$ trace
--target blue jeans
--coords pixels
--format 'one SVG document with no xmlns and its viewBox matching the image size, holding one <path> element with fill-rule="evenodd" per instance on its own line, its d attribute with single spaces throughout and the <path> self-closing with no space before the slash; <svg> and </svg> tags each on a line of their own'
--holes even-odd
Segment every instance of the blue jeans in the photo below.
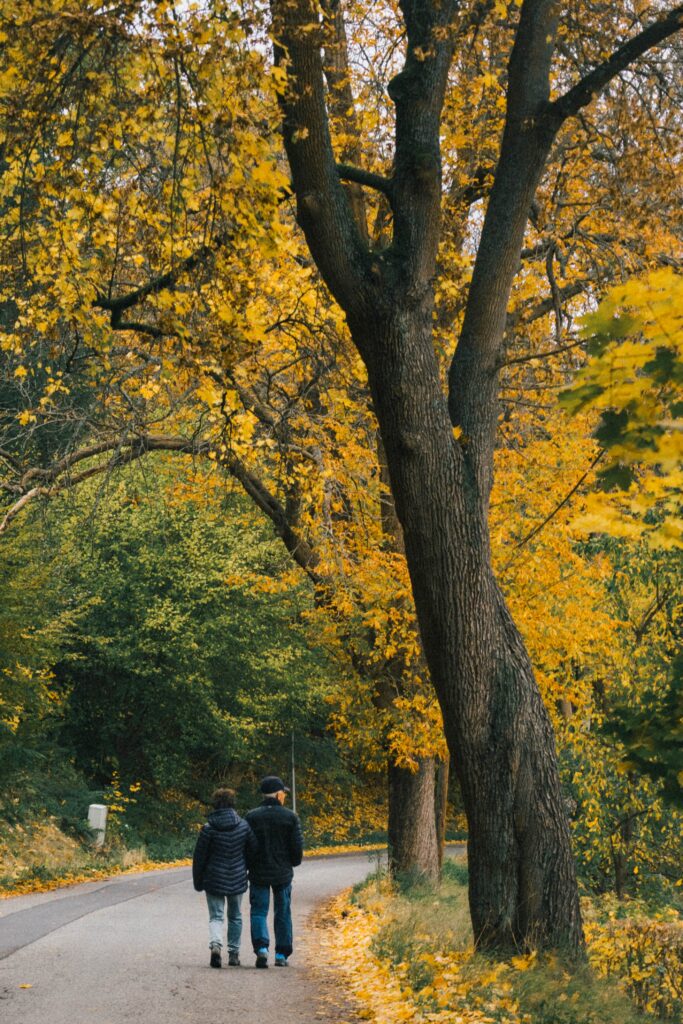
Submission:
<svg viewBox="0 0 683 1024">
<path fill-rule="evenodd" d="M 286 886 L 272 887 L 274 912 L 275 952 L 289 957 L 292 952 L 293 937 L 291 911 L 291 897 L 292 887 L 291 883 Z M 267 921 L 271 887 L 250 883 L 250 911 L 251 939 L 254 951 L 269 947 L 269 935 Z"/>
<path fill-rule="evenodd" d="M 227 948 L 231 952 L 239 952 L 242 928 L 241 903 L 241 894 L 235 895 L 218 895 L 206 891 L 206 896 L 209 913 L 209 927 L 210 947 L 222 948 L 223 940 L 224 905 L 227 900 L 228 910 Z"/>
</svg>

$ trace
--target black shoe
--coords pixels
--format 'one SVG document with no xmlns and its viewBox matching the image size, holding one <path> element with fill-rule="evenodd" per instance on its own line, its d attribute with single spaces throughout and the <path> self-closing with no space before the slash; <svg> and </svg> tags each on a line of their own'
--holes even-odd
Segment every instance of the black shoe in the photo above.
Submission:
<svg viewBox="0 0 683 1024">
<path fill-rule="evenodd" d="M 256 968 L 268 968 L 268 959 L 267 950 L 259 950 L 256 956 L 256 960 L 255 964 Z"/>
<path fill-rule="evenodd" d="M 212 949 L 211 952 L 210 963 L 210 967 L 215 968 L 222 968 L 222 962 L 221 953 L 219 949 Z"/>
<path fill-rule="evenodd" d="M 228 966 L 235 967 L 240 966 L 240 961 L 239 954 L 230 950 L 228 958 Z"/>
</svg>

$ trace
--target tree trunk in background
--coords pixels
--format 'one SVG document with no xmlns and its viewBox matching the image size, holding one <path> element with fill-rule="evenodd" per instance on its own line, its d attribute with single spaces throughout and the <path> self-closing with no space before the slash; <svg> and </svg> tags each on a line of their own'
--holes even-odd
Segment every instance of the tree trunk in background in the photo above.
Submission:
<svg viewBox="0 0 683 1024">
<path fill-rule="evenodd" d="M 419 760 L 419 769 L 415 772 L 390 764 L 388 774 L 388 803 L 389 871 L 395 877 L 402 874 L 436 881 L 440 875 L 443 842 L 439 838 L 438 808 L 434 782 L 436 763 L 434 757 Z M 405 555 L 402 528 L 397 517 L 390 481 L 385 449 L 380 434 L 377 438 L 377 452 L 381 482 L 385 489 L 381 499 L 381 518 L 385 550 Z M 393 685 L 397 694 L 403 690 L 403 664 L 395 664 Z M 427 663 L 421 658 L 421 677 L 428 675 Z"/>
<path fill-rule="evenodd" d="M 449 760 L 438 759 L 436 763 L 435 808 L 435 818 L 439 867 L 439 872 L 442 869 L 445 852 L 448 798 L 449 792 Z"/>
<path fill-rule="evenodd" d="M 425 758 L 420 761 L 416 772 L 389 763 L 388 770 L 389 812 L 388 825 L 389 867 L 393 877 L 407 876 L 412 879 L 423 878 L 433 882 L 438 881 L 440 870 L 439 848 L 435 817 L 435 762 L 433 758 Z"/>
</svg>

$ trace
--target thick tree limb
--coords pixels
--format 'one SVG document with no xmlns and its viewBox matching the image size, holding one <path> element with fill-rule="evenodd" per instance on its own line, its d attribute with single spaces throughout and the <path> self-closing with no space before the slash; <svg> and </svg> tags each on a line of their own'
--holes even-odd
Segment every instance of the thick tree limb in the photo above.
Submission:
<svg viewBox="0 0 683 1024">
<path fill-rule="evenodd" d="M 293 559 L 306 573 L 315 585 L 319 585 L 323 582 L 316 569 L 319 563 L 319 556 L 303 537 L 298 534 L 291 525 L 282 504 L 277 500 L 256 476 L 247 469 L 241 461 L 229 454 L 220 461 L 234 478 L 238 480 L 251 499 L 270 519 L 287 550 Z"/>
<path fill-rule="evenodd" d="M 60 475 L 69 471 L 74 465 L 119 447 L 133 446 L 140 441 L 136 436 L 116 441 L 108 440 L 86 446 L 71 453 L 47 468 L 33 468 L 27 471 L 21 478 L 18 485 L 20 490 L 24 490 L 35 480 L 42 480 L 44 485 L 56 480 Z"/>
<path fill-rule="evenodd" d="M 433 277 L 440 232 L 441 212 L 441 179 L 440 124 L 447 77 L 453 53 L 454 39 L 450 28 L 457 5 L 453 0 L 446 0 L 442 3 L 400 0 L 407 32 L 406 58 L 403 68 L 389 83 L 388 91 L 396 110 L 396 137 L 393 183 L 394 234 L 392 252 L 402 270 L 399 286 L 404 299 L 415 302 L 429 287 Z"/>
<path fill-rule="evenodd" d="M 324 73 L 329 87 L 328 101 L 331 118 L 344 127 L 344 136 L 340 154 L 343 166 L 361 167 L 363 156 L 361 141 L 362 135 L 356 112 L 349 65 L 348 43 L 341 0 L 320 0 L 324 16 L 325 35 L 324 56 Z M 350 183 L 346 188 L 352 211 L 364 245 L 369 245 L 366 204 L 361 184 L 348 177 Z"/>
<path fill-rule="evenodd" d="M 359 302 L 366 290 L 369 256 L 338 173 L 329 132 L 320 44 L 320 25 L 317 4 L 309 0 L 271 0 L 275 45 L 274 49 L 276 66 L 287 69 L 288 81 L 286 92 L 279 97 L 283 118 L 283 135 L 297 201 L 297 216 L 316 264 L 332 293 L 345 311 L 359 310 Z"/>
<path fill-rule="evenodd" d="M 490 490 L 492 479 L 492 456 L 498 417 L 497 375 L 505 331 L 507 305 L 513 280 L 517 270 L 529 211 L 554 139 L 564 120 L 582 107 L 617 74 L 652 47 L 683 27 L 683 7 L 679 6 L 624 45 L 559 100 L 549 103 L 549 76 L 557 26 L 558 5 L 550 0 L 524 0 L 509 66 L 506 119 L 499 160 L 473 273 L 461 335 L 449 372 L 449 406 L 454 424 L 469 438 L 468 453 L 483 496 Z"/>
<path fill-rule="evenodd" d="M 342 180 L 350 181 L 371 188 L 384 194 L 391 200 L 393 193 L 392 180 L 383 176 L 348 164 L 338 164 L 337 169 L 339 176 Z"/>
<path fill-rule="evenodd" d="M 539 126 L 538 114 L 547 104 L 549 93 L 549 75 L 557 25 L 558 5 L 551 0 L 524 0 L 509 64 L 506 118 L 499 160 L 483 225 L 460 338 L 449 372 L 449 408 L 454 425 L 460 426 L 468 440 L 467 454 L 483 500 L 487 504 L 492 480 L 492 456 L 498 419 L 497 365 L 504 336 L 510 290 L 517 270 L 529 211 L 552 141 L 552 132 Z"/>
<path fill-rule="evenodd" d="M 88 454 L 77 452 L 68 460 L 68 469 L 76 463 L 93 456 L 93 448 L 97 448 L 99 453 L 113 450 L 114 454 L 109 461 L 91 466 L 77 474 L 68 474 L 65 480 L 61 480 L 50 476 L 50 471 L 30 470 L 24 478 L 37 476 L 41 473 L 47 473 L 47 479 L 55 482 L 40 484 L 29 489 L 9 508 L 0 524 L 0 534 L 4 533 L 11 523 L 27 504 L 40 497 L 52 497 L 61 492 L 72 488 L 93 477 L 130 463 L 155 448 L 151 445 L 144 442 L 142 438 L 134 438 L 127 451 L 123 450 L 128 442 L 108 442 L 92 447 Z"/>
</svg>

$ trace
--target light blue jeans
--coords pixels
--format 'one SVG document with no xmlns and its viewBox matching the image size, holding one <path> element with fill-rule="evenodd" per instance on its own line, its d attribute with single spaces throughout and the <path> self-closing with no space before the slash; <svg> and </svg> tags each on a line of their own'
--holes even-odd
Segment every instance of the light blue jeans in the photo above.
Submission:
<svg viewBox="0 0 683 1024">
<path fill-rule="evenodd" d="M 219 895 L 206 892 L 209 915 L 209 929 L 210 947 L 222 948 L 223 940 L 224 905 L 227 900 L 228 907 L 227 949 L 231 952 L 239 952 L 242 928 L 241 901 L 242 895 Z"/>
</svg>

